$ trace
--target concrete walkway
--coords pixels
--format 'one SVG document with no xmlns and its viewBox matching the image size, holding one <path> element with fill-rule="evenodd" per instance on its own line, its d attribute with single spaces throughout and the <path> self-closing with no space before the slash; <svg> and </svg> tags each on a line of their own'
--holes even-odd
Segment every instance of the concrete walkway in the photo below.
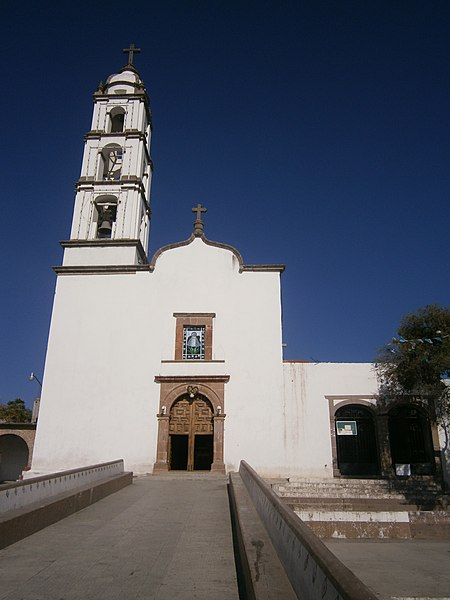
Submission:
<svg viewBox="0 0 450 600">
<path fill-rule="evenodd" d="M 181 600 L 196 599 L 233 600 L 238 598 L 228 501 L 225 476 L 173 476 L 137 478 L 132 485 L 61 521 L 19 542 L 0 551 L 0 600 L 126 600 L 130 599 Z"/>
<path fill-rule="evenodd" d="M 341 540 L 322 540 L 332 552 L 383 600 L 393 599 L 398 600 L 450 600 L 450 540 L 443 541 L 413 540 Z"/>
</svg>

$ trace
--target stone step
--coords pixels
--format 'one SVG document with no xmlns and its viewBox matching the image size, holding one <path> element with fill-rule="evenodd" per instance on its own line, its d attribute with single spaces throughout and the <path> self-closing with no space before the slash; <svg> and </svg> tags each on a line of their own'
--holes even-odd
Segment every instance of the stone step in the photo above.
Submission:
<svg viewBox="0 0 450 600">
<path fill-rule="evenodd" d="M 322 539 L 412 539 L 411 530 L 408 522 L 380 522 L 368 521 L 364 522 L 348 521 L 304 521 L 317 536 Z"/>
<path fill-rule="evenodd" d="M 379 480 L 357 480 L 342 479 L 338 480 L 327 480 L 311 481 L 307 480 L 300 482 L 301 481 L 289 482 L 291 481 L 273 483 L 271 487 L 286 487 L 294 489 L 311 488 L 343 488 L 377 490 L 390 490 L 394 489 L 399 490 L 441 490 L 441 486 L 435 482 L 423 481 Z"/>
<path fill-rule="evenodd" d="M 326 538 L 371 539 L 447 539 L 450 535 L 450 516 L 447 510 L 449 503 L 449 495 L 443 493 L 440 486 L 434 481 L 428 480 L 413 481 L 359 480 L 325 480 L 278 481 L 271 484 L 274 490 L 282 499 L 319 537 Z"/>
<path fill-rule="evenodd" d="M 356 498 L 365 499 L 372 499 L 376 498 L 383 499 L 389 499 L 394 498 L 400 500 L 405 498 L 405 494 L 399 493 L 391 493 L 387 492 L 381 493 L 374 493 L 370 491 L 365 492 L 360 490 L 341 490 L 329 489 L 319 490 L 312 488 L 300 490 L 292 489 L 276 489 L 274 490 L 279 497 L 315 498 L 322 499 L 320 498 L 352 499 Z M 413 497 L 417 497 L 416 493 Z"/>
<path fill-rule="evenodd" d="M 285 484 L 293 486 L 301 486 L 309 484 L 318 485 L 322 484 L 329 485 L 342 485 L 342 484 L 359 486 L 360 485 L 372 487 L 383 486 L 392 486 L 392 485 L 408 487 L 417 485 L 422 486 L 440 487 L 439 483 L 431 477 L 427 477 L 403 479 L 397 478 L 398 479 L 362 478 L 357 478 L 344 477 L 340 478 L 299 478 L 277 479 L 268 479 L 267 481 L 272 485 L 281 485 Z"/>
<path fill-rule="evenodd" d="M 406 499 L 413 503 L 421 504 L 426 503 L 431 503 L 438 497 L 443 496 L 440 486 L 435 483 L 425 482 L 400 482 L 361 480 L 357 482 L 346 480 L 335 481 L 329 480 L 327 481 L 313 481 L 293 482 L 277 483 L 272 486 L 274 490 L 280 497 L 355 498 L 362 498 L 371 499 L 375 498 L 396 499 Z"/>
<path fill-rule="evenodd" d="M 426 512 L 418 511 L 335 511 L 294 509 L 295 514 L 313 530 L 315 534 L 322 538 L 369 539 L 448 539 L 450 535 L 450 517 L 448 513 L 440 511 Z"/>
<path fill-rule="evenodd" d="M 440 485 L 433 476 L 418 476 L 405 479 L 400 478 L 392 479 L 379 478 L 375 477 L 370 478 L 354 477 L 327 477 L 317 478 L 307 477 L 303 478 L 299 477 L 292 477 L 281 479 L 281 478 L 269 480 L 272 483 L 277 484 L 288 483 L 294 485 L 307 483 L 311 483 L 315 484 L 319 483 L 323 483 L 327 484 L 332 483 L 338 484 L 342 483 L 358 485 L 361 484 L 372 486 L 383 485 L 390 485 L 395 484 L 407 486 L 412 485 Z"/>
<path fill-rule="evenodd" d="M 318 511 L 323 510 L 356 511 L 388 511 L 392 512 L 405 511 L 433 511 L 436 507 L 436 503 L 434 502 L 420 504 L 410 503 L 402 499 L 382 499 L 378 498 L 374 499 L 348 498 L 343 499 L 335 498 L 314 498 L 282 497 L 283 502 L 293 509 Z"/>
</svg>

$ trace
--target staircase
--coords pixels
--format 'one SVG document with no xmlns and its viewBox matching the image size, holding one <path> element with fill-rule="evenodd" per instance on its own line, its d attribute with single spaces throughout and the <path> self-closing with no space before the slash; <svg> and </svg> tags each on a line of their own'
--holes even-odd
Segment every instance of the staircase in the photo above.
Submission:
<svg viewBox="0 0 450 600">
<path fill-rule="evenodd" d="M 304 522 L 321 538 L 380 539 L 448 539 L 450 535 L 450 515 L 447 509 L 449 498 L 435 481 L 430 478 L 418 480 L 337 479 L 291 479 L 287 481 L 270 481 L 272 488 L 295 513 Z"/>
</svg>

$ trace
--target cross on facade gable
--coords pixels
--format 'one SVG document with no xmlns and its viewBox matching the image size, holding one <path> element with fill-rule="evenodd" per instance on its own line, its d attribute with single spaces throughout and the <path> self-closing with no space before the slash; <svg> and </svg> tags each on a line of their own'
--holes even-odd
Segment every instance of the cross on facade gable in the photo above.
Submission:
<svg viewBox="0 0 450 600">
<path fill-rule="evenodd" d="M 199 203 L 198 203 L 197 207 L 193 207 L 192 210 L 193 213 L 196 213 L 196 219 L 194 223 L 194 235 L 199 236 L 203 235 L 203 231 L 204 223 L 201 217 L 202 213 L 206 213 L 207 209 L 204 207 Z"/>
<path fill-rule="evenodd" d="M 197 206 L 192 208 L 192 212 L 196 213 L 196 219 L 197 221 L 201 221 L 201 213 L 206 213 L 207 211 L 208 210 L 199 203 Z"/>
<path fill-rule="evenodd" d="M 134 53 L 140 53 L 141 49 L 139 48 L 135 48 L 134 44 L 130 44 L 130 47 L 126 49 L 122 49 L 124 53 L 128 52 L 129 55 L 128 60 L 128 65 L 133 65 L 133 57 Z"/>
</svg>

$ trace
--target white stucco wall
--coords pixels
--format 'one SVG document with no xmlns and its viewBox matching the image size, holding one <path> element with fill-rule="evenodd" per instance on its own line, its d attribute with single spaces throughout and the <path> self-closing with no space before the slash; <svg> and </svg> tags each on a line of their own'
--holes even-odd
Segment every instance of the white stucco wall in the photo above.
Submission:
<svg viewBox="0 0 450 600">
<path fill-rule="evenodd" d="M 155 460 L 160 387 L 153 379 L 159 375 L 227 375 L 231 378 L 225 386 L 225 411 L 224 460 L 228 470 L 237 470 L 240 460 L 245 459 L 262 475 L 332 477 L 332 467 L 328 396 L 369 397 L 376 393 L 376 379 L 370 364 L 350 364 L 282 362 L 280 279 L 278 271 L 240 271 L 238 257 L 228 249 L 208 245 L 197 237 L 191 244 L 164 251 L 159 257 L 154 270 L 127 274 L 61 275 L 58 279 L 48 349 L 32 470 L 36 474 L 121 458 L 125 460 L 125 468 L 140 473 L 151 472 Z M 173 313 L 213 313 L 213 362 L 174 362 L 176 320 Z"/>
<path fill-rule="evenodd" d="M 216 314 L 213 324 L 213 358 L 225 362 L 205 364 L 205 374 L 230 375 L 230 381 L 225 387 L 225 463 L 229 469 L 236 469 L 242 457 L 254 465 L 277 473 L 283 464 L 283 377 L 281 353 L 281 325 L 280 280 L 278 272 L 239 272 L 238 258 L 229 250 L 207 245 L 199 237 L 189 245 L 166 251 L 158 258 L 154 272 L 139 272 L 135 274 L 63 275 L 58 278 L 43 385 L 41 407 L 32 469 L 35 474 L 118 458 L 125 459 L 125 468 L 140 472 L 150 472 L 155 460 L 159 387 L 154 381 L 155 376 L 177 368 L 174 364 L 160 362 L 174 358 L 176 312 L 207 312 Z M 198 364 L 184 364 L 179 367 L 183 374 L 190 369 L 198 375 Z"/>
<path fill-rule="evenodd" d="M 368 363 L 320 363 L 284 362 L 284 431 L 283 435 L 286 461 L 286 474 L 291 476 L 318 477 L 332 477 L 332 454 L 331 445 L 329 396 L 337 397 L 331 401 L 335 405 L 347 399 L 354 401 L 358 398 L 369 402 L 377 392 L 377 383 L 373 365 Z"/>
</svg>

